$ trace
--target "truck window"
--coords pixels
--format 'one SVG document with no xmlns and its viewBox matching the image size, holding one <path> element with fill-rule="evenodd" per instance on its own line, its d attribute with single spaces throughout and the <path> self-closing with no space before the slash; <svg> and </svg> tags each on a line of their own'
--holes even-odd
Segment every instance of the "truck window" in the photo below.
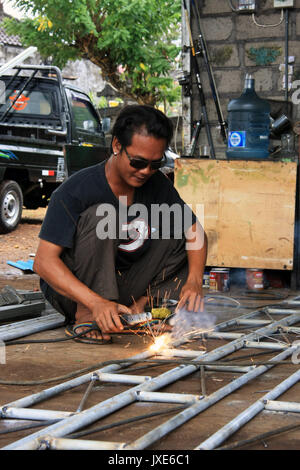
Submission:
<svg viewBox="0 0 300 470">
<path fill-rule="evenodd" d="M 11 110 L 10 113 L 26 115 L 32 115 L 49 116 L 52 112 L 52 104 L 53 100 L 51 97 L 51 93 L 47 93 L 46 91 L 34 91 L 28 92 L 25 90 L 15 102 L 14 101 L 20 90 L 17 89 L 8 90 L 8 92 L 6 95 L 6 103 L 0 106 L 0 113 L 4 112 L 13 103 L 14 103 Z"/>
<path fill-rule="evenodd" d="M 87 131 L 93 133 L 99 133 L 99 120 L 91 104 L 84 96 L 77 92 L 71 91 L 71 99 L 73 115 L 76 128 L 79 130 Z"/>
</svg>

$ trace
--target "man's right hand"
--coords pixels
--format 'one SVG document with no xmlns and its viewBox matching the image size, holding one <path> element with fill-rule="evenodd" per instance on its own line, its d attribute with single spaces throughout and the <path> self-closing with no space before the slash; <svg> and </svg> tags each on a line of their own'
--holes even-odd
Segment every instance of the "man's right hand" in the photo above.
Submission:
<svg viewBox="0 0 300 470">
<path fill-rule="evenodd" d="M 108 300 L 102 299 L 95 302 L 91 310 L 93 318 L 103 333 L 114 333 L 122 331 L 124 327 L 120 319 L 120 314 L 124 313 L 131 314 L 132 312 L 130 308 L 116 302 Z"/>
</svg>

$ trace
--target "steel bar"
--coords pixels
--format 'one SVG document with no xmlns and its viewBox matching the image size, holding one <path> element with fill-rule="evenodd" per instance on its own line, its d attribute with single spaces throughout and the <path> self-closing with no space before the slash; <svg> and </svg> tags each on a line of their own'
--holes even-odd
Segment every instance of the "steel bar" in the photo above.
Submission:
<svg viewBox="0 0 300 470">
<path fill-rule="evenodd" d="M 300 403 L 294 402 L 289 402 L 273 400 L 267 400 L 264 404 L 264 406 L 265 410 L 272 411 L 291 412 L 295 412 L 299 413 L 300 411 Z"/>
<path fill-rule="evenodd" d="M 76 411 L 77 413 L 82 411 L 85 403 L 91 392 L 94 386 L 96 381 L 99 379 L 97 374 L 93 374 L 90 380 L 90 382 L 84 394 Z"/>
<path fill-rule="evenodd" d="M 168 349 L 166 348 L 161 351 L 157 352 L 157 355 L 166 356 L 182 357 L 184 358 L 188 357 L 189 358 L 194 358 L 200 354 L 204 354 L 207 352 L 205 351 L 190 350 L 172 349 Z"/>
<path fill-rule="evenodd" d="M 107 382 L 119 383 L 136 384 L 144 383 L 146 381 L 151 379 L 151 376 L 141 376 L 124 374 L 108 373 L 101 372 L 97 372 L 98 377 L 100 381 Z"/>
<path fill-rule="evenodd" d="M 203 395 L 184 394 L 172 393 L 148 392 L 144 391 L 136 391 L 136 397 L 137 401 L 156 402 L 177 403 L 181 403 L 185 404 L 187 403 L 194 402 L 203 398 Z"/>
<path fill-rule="evenodd" d="M 124 446 L 124 443 L 103 441 L 96 441 L 75 439 L 59 438 L 54 438 L 50 436 L 46 436 L 45 438 L 40 439 L 40 444 L 39 449 L 42 450 L 122 450 Z"/>
<path fill-rule="evenodd" d="M 5 64 L 0 67 L 0 76 L 5 74 L 7 71 L 26 60 L 29 57 L 35 54 L 38 48 L 34 46 L 30 46 L 20 53 L 15 57 L 6 62 Z"/>
<path fill-rule="evenodd" d="M 216 331 L 214 332 L 213 332 L 205 334 L 206 338 L 213 339 L 236 339 L 241 337 L 244 336 L 244 333 L 225 332 L 220 331 Z"/>
<path fill-rule="evenodd" d="M 23 304 L 9 305 L 0 307 L 0 321 L 9 321 L 14 318 L 37 315 L 41 314 L 45 307 L 45 302 L 39 300 L 27 304 Z"/>
<path fill-rule="evenodd" d="M 238 372 L 243 373 L 253 369 L 256 366 L 231 366 L 219 365 L 221 366 L 215 365 L 205 365 L 204 368 L 208 371 L 216 371 L 231 372 L 235 373 Z"/>
<path fill-rule="evenodd" d="M 295 384 L 300 380 L 300 369 L 299 369 L 260 399 L 253 404 L 222 428 L 196 447 L 196 450 L 210 450 L 217 447 L 250 420 L 264 409 L 264 402 L 269 399 L 274 400 Z M 292 353 L 295 347 L 291 347 L 289 351 L 285 351 L 280 355 L 287 353 L 287 352 Z"/>
<path fill-rule="evenodd" d="M 262 374 L 274 366 L 276 362 L 284 359 L 293 353 L 296 347 L 291 347 L 270 360 L 268 365 L 259 366 L 233 381 L 197 403 L 190 406 L 166 422 L 162 424 L 128 445 L 125 449 L 132 450 L 141 450 L 146 448 L 151 445 L 156 441 L 197 415 L 223 398 L 258 376 Z"/>
<path fill-rule="evenodd" d="M 201 392 L 203 396 L 205 396 L 207 395 L 206 390 L 205 372 L 205 370 L 204 366 L 201 366 L 200 368 L 200 372 L 201 388 Z"/>
<path fill-rule="evenodd" d="M 255 319 L 238 319 L 237 322 L 238 325 L 258 325 L 256 326 L 266 325 L 271 323 L 273 322 L 269 320 Z"/>
<path fill-rule="evenodd" d="M 252 341 L 246 341 L 244 347 L 250 348 L 261 349 L 280 350 L 281 350 L 286 348 L 290 346 L 286 343 L 278 342 L 274 343 L 270 342 Z"/>
<path fill-rule="evenodd" d="M 275 307 L 266 307 L 266 312 L 270 314 L 281 315 L 292 315 L 298 313 L 299 313 L 299 309 L 282 309 Z"/>
<path fill-rule="evenodd" d="M 38 332 L 56 328 L 63 326 L 65 319 L 60 313 L 55 313 L 47 315 L 38 318 L 34 320 L 26 320 L 7 325 L 0 326 L 0 340 L 5 342 L 11 340 L 33 334 Z"/>
<path fill-rule="evenodd" d="M 48 410 L 33 409 L 12 407 L 2 407 L 1 412 L 1 418 L 25 419 L 30 420 L 46 420 L 59 419 L 63 419 L 74 414 L 73 412 L 69 412 Z"/>
</svg>

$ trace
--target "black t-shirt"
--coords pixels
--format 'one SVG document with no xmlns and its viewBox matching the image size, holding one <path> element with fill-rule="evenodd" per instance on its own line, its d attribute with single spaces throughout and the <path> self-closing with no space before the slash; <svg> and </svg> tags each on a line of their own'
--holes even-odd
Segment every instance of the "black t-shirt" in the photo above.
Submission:
<svg viewBox="0 0 300 470">
<path fill-rule="evenodd" d="M 196 221 L 196 217 L 188 206 L 183 201 L 169 179 L 159 170 L 142 186 L 135 189 L 134 200 L 132 205 L 128 207 L 121 205 L 121 211 L 119 201 L 112 191 L 107 181 L 105 173 L 105 161 L 101 163 L 84 169 L 77 172 L 70 177 L 53 192 L 39 236 L 40 238 L 66 248 L 72 248 L 79 217 L 82 212 L 94 205 L 108 204 L 114 207 L 122 228 L 119 237 L 117 267 L 121 269 L 129 266 L 146 251 L 153 238 L 181 238 L 186 230 Z"/>
</svg>

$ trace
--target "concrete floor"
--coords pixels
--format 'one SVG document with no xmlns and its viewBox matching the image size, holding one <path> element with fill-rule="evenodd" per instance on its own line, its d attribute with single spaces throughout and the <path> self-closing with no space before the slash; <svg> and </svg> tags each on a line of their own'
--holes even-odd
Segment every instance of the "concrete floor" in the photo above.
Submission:
<svg viewBox="0 0 300 470">
<path fill-rule="evenodd" d="M 0 364 L 1 380 L 14 381 L 40 381 L 54 377 L 60 377 L 73 371 L 93 366 L 97 369 L 102 361 L 129 358 L 140 352 L 147 350 L 152 343 L 151 337 L 131 334 L 118 334 L 113 336 L 113 343 L 105 346 L 83 344 L 72 341 L 54 343 L 15 345 L 6 348 L 6 364 Z M 149 449 L 156 450 L 189 450 L 194 448 L 296 370 L 300 366 L 291 363 L 287 365 L 279 365 L 242 387 L 153 444 Z M 209 309 L 214 311 L 215 323 L 247 313 L 262 305 L 277 303 L 281 300 L 273 297 L 275 293 L 292 296 L 300 293 L 281 289 L 269 290 L 250 298 L 243 289 L 235 288 L 225 295 L 237 299 L 241 304 L 240 308 L 230 308 L 218 305 Z M 253 419 L 230 438 L 223 445 L 250 438 L 256 435 L 292 424 L 300 424 L 300 415 L 295 413 L 279 413 L 264 411 Z M 174 412 L 87 435 L 84 439 L 123 442 L 129 443 L 153 429 L 174 415 Z M 159 410 L 168 410 L 180 405 L 157 403 L 135 403 L 93 424 L 91 428 Z M 77 388 L 59 395 L 35 406 L 35 408 L 70 411 L 76 410 L 88 385 L 82 385 Z M 292 449 L 299 449 L 300 425 L 298 429 L 241 448 L 244 449 L 259 450 Z M 64 380 L 41 385 L 0 385 L 0 404 L 4 405 L 24 396 L 40 391 Z M 160 390 L 165 392 L 202 394 L 200 371 Z M 127 385 L 104 383 L 96 386 L 88 399 L 85 409 L 128 389 Z M 205 392 L 209 395 L 239 376 L 239 373 L 205 371 Z M 188 343 L 182 348 L 210 351 L 226 343 L 222 340 L 208 340 L 198 339 Z M 40 427 L 35 429 L 4 434 L 0 434 L 0 448 L 37 431 Z M 144 369 L 136 370 L 132 374 L 157 376 L 171 367 L 162 365 L 150 367 L 144 363 Z M 55 339 L 64 337 L 64 327 L 53 330 L 41 332 L 30 337 L 30 339 Z M 298 383 L 278 399 L 288 401 L 299 401 L 300 387 Z M 253 353 L 253 361 L 266 361 L 271 355 L 256 356 L 258 349 L 248 349 L 235 352 L 235 356 Z M 1 420 L 0 425 L 0 432 L 25 423 L 20 420 Z M 300 338 L 291 334 L 286 340 L 292 342 Z"/>
</svg>

